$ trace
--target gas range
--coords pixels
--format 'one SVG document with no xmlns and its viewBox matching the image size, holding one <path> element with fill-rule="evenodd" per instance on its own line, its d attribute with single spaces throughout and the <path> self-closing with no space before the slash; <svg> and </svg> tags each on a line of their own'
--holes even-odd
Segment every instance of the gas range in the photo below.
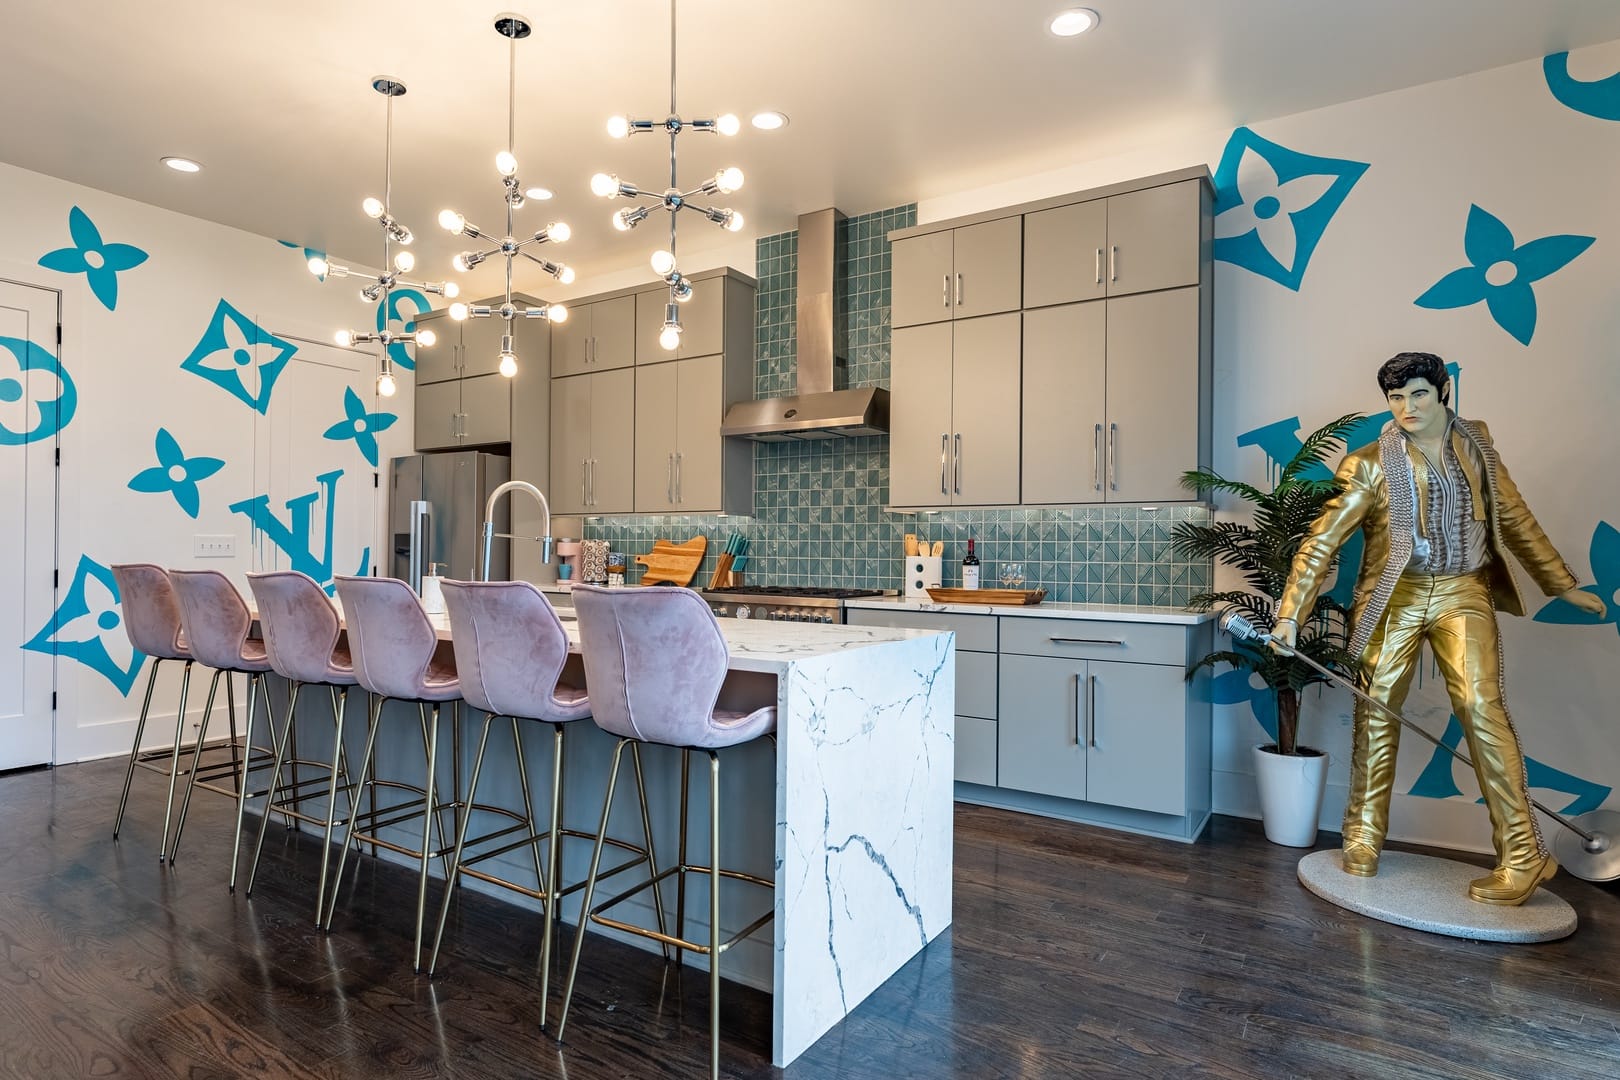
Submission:
<svg viewBox="0 0 1620 1080">
<path fill-rule="evenodd" d="M 875 589 L 848 589 L 782 586 L 737 586 L 733 587 L 702 590 L 701 594 L 709 603 L 716 616 L 805 622 L 844 623 L 844 600 L 895 594 Z"/>
</svg>

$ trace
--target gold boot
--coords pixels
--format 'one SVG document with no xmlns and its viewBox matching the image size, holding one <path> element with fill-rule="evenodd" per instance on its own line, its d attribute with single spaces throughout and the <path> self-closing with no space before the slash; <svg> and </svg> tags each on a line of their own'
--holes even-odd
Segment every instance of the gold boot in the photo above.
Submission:
<svg viewBox="0 0 1620 1080">
<path fill-rule="evenodd" d="M 1346 841 L 1343 846 L 1342 867 L 1345 872 L 1356 876 L 1369 877 L 1376 876 L 1380 852 L 1371 845 L 1357 841 Z"/>
<path fill-rule="evenodd" d="M 1538 863 L 1526 868 L 1499 867 L 1489 876 L 1473 880 L 1469 887 L 1470 898 L 1481 903 L 1505 906 L 1518 906 L 1528 900 L 1538 885 L 1552 878 L 1559 868 L 1556 860 L 1548 853 Z"/>
</svg>

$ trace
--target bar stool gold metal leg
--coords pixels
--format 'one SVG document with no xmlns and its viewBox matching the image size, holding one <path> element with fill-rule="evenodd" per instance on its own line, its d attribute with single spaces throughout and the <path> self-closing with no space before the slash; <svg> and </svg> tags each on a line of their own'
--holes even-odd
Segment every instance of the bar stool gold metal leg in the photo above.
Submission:
<svg viewBox="0 0 1620 1080">
<path fill-rule="evenodd" d="M 685 938 L 685 920 L 687 848 L 689 805 L 689 778 L 690 750 L 683 748 L 681 752 L 679 820 L 678 864 L 682 870 L 677 875 L 677 892 L 676 937 Z M 682 950 L 676 946 L 674 960 L 678 973 L 683 962 Z"/>
<path fill-rule="evenodd" d="M 140 752 L 141 741 L 148 716 L 159 666 L 163 663 L 161 658 L 154 658 L 137 724 L 134 741 L 129 759 L 112 835 L 117 839 L 125 812 L 133 775 Z"/>
<path fill-rule="evenodd" d="M 535 823 L 532 800 L 519 719 L 514 716 L 510 718 L 526 821 L 531 836 L 535 835 Z M 539 843 L 529 844 L 534 867 L 538 891 L 548 893 L 547 878 L 543 874 Z M 558 825 L 554 817 L 548 827 L 555 832 Z M 468 800 L 469 808 L 475 800 L 473 794 L 469 791 Z"/>
<path fill-rule="evenodd" d="M 656 860 L 649 813 L 646 796 L 639 742 L 631 742 L 632 759 L 636 778 L 639 805 L 646 844 L 646 857 L 651 877 L 656 921 L 660 934 L 668 937 L 662 900 L 659 869 Z M 663 958 L 667 964 L 672 956 L 667 941 L 660 940 L 660 947 Z"/>
<path fill-rule="evenodd" d="M 422 969 L 421 961 L 423 928 L 429 863 L 432 856 L 431 839 L 438 811 L 438 805 L 433 793 L 436 787 L 438 728 L 440 705 L 434 702 L 432 709 L 428 735 L 426 812 L 424 818 L 420 869 L 419 874 L 413 966 L 413 971 L 420 973 Z M 451 877 L 446 873 L 447 887 Z"/>
<path fill-rule="evenodd" d="M 546 1027 L 552 949 L 561 893 L 560 873 L 561 865 L 560 855 L 562 836 L 560 816 L 563 808 L 562 785 L 565 736 L 563 724 L 554 724 L 551 799 L 546 881 L 542 931 L 540 1007 L 539 1025 L 542 1030 Z"/>
<path fill-rule="evenodd" d="M 559 1043 L 563 1040 L 583 943 L 587 928 L 604 840 L 606 833 L 623 750 L 632 740 L 620 739 L 616 744 L 611 765 L 599 828 L 595 840 L 576 929 L 569 971 L 556 1038 Z"/>
<path fill-rule="evenodd" d="M 167 859 L 167 840 L 179 763 L 186 702 L 189 689 L 189 680 L 193 661 L 188 660 L 183 669 L 182 684 L 172 752 L 167 796 L 159 858 L 160 864 Z"/>
<path fill-rule="evenodd" d="M 453 868 L 460 868 L 465 844 L 466 834 L 471 818 L 470 805 L 475 799 L 488 739 L 490 727 L 495 717 L 486 714 L 468 787 L 469 812 L 461 815 L 456 830 L 456 838 L 451 864 Z M 451 877 L 447 879 L 438 920 L 427 972 L 431 979 L 435 971 L 449 911 L 459 876 L 458 870 L 453 869 Z"/>
<path fill-rule="evenodd" d="M 710 839 L 709 956 L 711 1061 L 711 1080 L 719 1079 L 719 1009 L 721 937 L 719 928 L 721 863 L 718 851 L 720 832 L 719 767 L 718 753 L 710 749 Z M 680 875 L 684 881 L 684 866 Z"/>
<path fill-rule="evenodd" d="M 264 842 L 272 813 L 272 807 L 286 755 L 293 742 L 293 733 L 296 704 L 302 687 L 301 683 L 291 682 L 286 724 L 283 736 L 277 745 L 275 757 L 271 769 L 271 781 L 266 797 L 266 803 L 254 849 L 245 895 L 251 898 Z"/>
<path fill-rule="evenodd" d="M 361 789 L 366 789 L 372 769 L 375 743 L 379 726 L 381 710 L 386 698 L 368 693 L 368 729 L 359 783 Z M 330 933 L 348 855 L 357 831 L 355 818 L 351 815 L 331 891 L 331 897 L 322 929 Z M 372 788 L 371 814 L 368 820 L 375 821 L 376 814 L 374 792 Z"/>
<path fill-rule="evenodd" d="M 229 891 L 235 893 L 242 827 L 245 814 L 245 806 L 248 795 L 248 784 L 247 780 L 252 753 L 254 721 L 258 697 L 263 683 L 263 676 L 258 672 L 249 675 L 248 688 L 248 707 L 244 735 L 244 743 L 247 748 L 240 764 L 236 819 L 229 883 Z M 273 746 L 280 746 L 275 737 L 273 718 L 267 687 L 263 687 L 265 699 L 265 709 L 271 731 Z"/>
<path fill-rule="evenodd" d="M 347 772 L 343 759 L 343 749 L 344 721 L 348 686 L 336 687 L 334 705 L 334 749 L 331 767 L 328 805 L 321 854 L 321 864 L 318 885 L 315 914 L 315 925 L 319 927 L 325 897 L 330 849 L 337 797 L 341 776 L 344 787 L 349 820 L 353 820 L 355 801 L 352 788 L 348 784 Z"/>
<path fill-rule="evenodd" d="M 200 768 L 208 724 L 211 719 L 213 705 L 220 680 L 225 676 L 228 694 L 230 685 L 228 672 L 216 670 L 211 679 L 206 701 L 203 720 L 194 746 L 185 790 L 172 842 L 168 846 L 168 863 L 172 866 L 179 846 L 198 772 Z"/>
</svg>

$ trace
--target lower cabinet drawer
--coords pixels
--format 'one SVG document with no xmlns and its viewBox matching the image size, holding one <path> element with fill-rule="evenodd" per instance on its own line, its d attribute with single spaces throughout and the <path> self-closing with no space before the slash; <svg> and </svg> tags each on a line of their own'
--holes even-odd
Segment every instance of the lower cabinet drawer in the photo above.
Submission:
<svg viewBox="0 0 1620 1080">
<path fill-rule="evenodd" d="M 997 617 L 992 615 L 976 615 L 904 610 L 889 610 L 849 608 L 846 613 L 847 623 L 859 625 L 944 630 L 954 631 L 956 635 L 956 646 L 959 651 L 981 651 L 994 653 L 997 649 Z"/>
<path fill-rule="evenodd" d="M 997 785 L 997 724 L 994 720 L 958 715 L 955 722 L 955 780 L 988 786 Z"/>
<path fill-rule="evenodd" d="M 1172 665 L 1185 664 L 1187 657 L 1187 627 L 1177 624 L 1157 624 L 1116 621 L 1034 617 L 1010 618 L 1003 619 L 1001 631 L 1001 653 L 1012 654 Z"/>
</svg>

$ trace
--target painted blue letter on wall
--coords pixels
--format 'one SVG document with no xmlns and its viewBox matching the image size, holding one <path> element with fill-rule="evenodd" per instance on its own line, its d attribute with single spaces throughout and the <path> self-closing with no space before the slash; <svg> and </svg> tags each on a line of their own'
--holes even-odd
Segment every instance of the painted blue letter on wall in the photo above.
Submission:
<svg viewBox="0 0 1620 1080">
<path fill-rule="evenodd" d="M 386 305 L 378 304 L 375 328 L 379 331 L 387 329 L 395 333 L 413 333 L 416 328 L 415 316 L 430 311 L 429 301 L 419 290 L 412 288 L 397 288 L 388 293 Z M 390 358 L 395 366 L 407 370 L 414 370 L 415 364 L 411 350 L 402 342 L 391 342 L 388 347 Z M 399 313 L 399 305 L 402 300 L 409 300 L 415 314 L 407 320 Z"/>
<path fill-rule="evenodd" d="M 270 509 L 270 495 L 262 495 L 229 505 L 229 509 L 250 519 L 256 534 L 261 533 L 291 559 L 290 568 L 306 574 L 322 585 L 330 595 L 333 591 L 333 555 L 336 488 L 344 470 L 336 470 L 316 476 L 316 482 L 324 489 L 325 511 L 324 551 L 318 557 L 313 551 L 312 508 L 324 495 L 318 490 L 287 500 L 290 521 L 284 524 Z"/>
<path fill-rule="evenodd" d="M 94 296 L 110 311 L 115 309 L 118 296 L 118 273 L 135 268 L 147 260 L 148 254 L 136 246 L 118 243 L 106 244 L 93 222 L 77 205 L 70 210 L 69 227 L 74 246 L 50 251 L 38 260 L 39 265 L 55 271 L 70 274 L 84 273 Z"/>
<path fill-rule="evenodd" d="M 1612 121 L 1620 121 L 1620 73 L 1589 82 L 1575 79 L 1570 75 L 1568 67 L 1568 51 L 1544 56 L 1544 74 L 1548 87 L 1555 99 L 1572 110 L 1597 118 Z"/>
<path fill-rule="evenodd" d="M 28 650 L 66 657 L 84 665 L 107 679 L 124 695 L 128 694 L 146 657 L 132 646 L 123 628 L 117 584 L 111 570 L 82 554 L 67 594 L 51 618 L 22 648 Z"/>
<path fill-rule="evenodd" d="M 277 378 L 298 347 L 265 331 L 222 298 L 207 329 L 180 367 L 216 384 L 260 413 L 266 413 Z"/>
<path fill-rule="evenodd" d="M 76 391 L 73 381 L 51 352 L 35 343 L 16 338 L 0 337 L 0 445 L 16 445 L 50 438 L 67 425 L 76 411 Z"/>
</svg>

